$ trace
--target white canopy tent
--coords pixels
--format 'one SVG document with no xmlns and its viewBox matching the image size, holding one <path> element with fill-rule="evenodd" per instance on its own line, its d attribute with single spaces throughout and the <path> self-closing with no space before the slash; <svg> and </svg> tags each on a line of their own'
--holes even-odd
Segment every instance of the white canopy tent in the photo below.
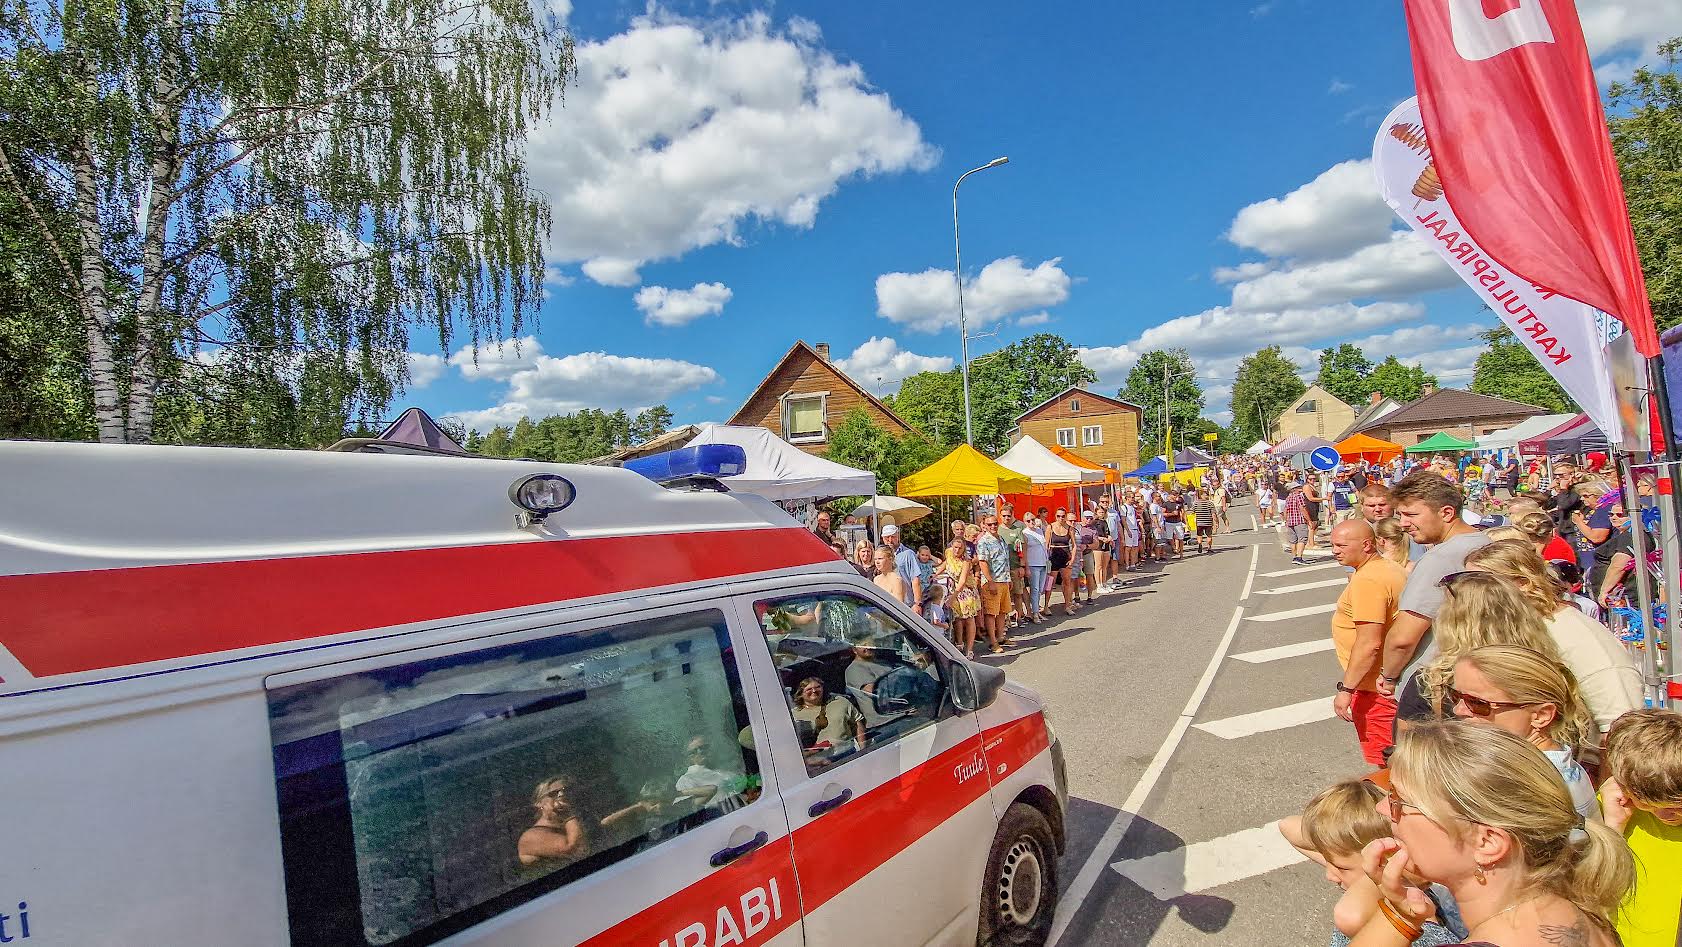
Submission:
<svg viewBox="0 0 1682 947">
<path fill-rule="evenodd" d="M 1264 440 L 1259 440 L 1245 451 L 1245 455 L 1258 455 L 1263 454 L 1270 450 L 1273 446 Z"/>
<path fill-rule="evenodd" d="M 1035 484 L 1074 484 L 1084 482 L 1102 482 L 1106 476 L 1104 471 L 1080 467 L 1054 454 L 1046 447 L 1030 437 L 1024 437 L 994 461 L 998 464 L 1027 477 Z"/>
<path fill-rule="evenodd" d="M 805 452 L 791 445 L 765 428 L 711 424 L 704 427 L 688 445 L 715 444 L 732 444 L 742 447 L 747 455 L 744 474 L 719 478 L 733 491 L 755 494 L 770 500 L 787 500 L 876 495 L 877 480 L 873 472 L 854 469 Z"/>
<path fill-rule="evenodd" d="M 1476 437 L 1476 443 L 1479 450 L 1484 451 L 1516 450 L 1520 441 L 1536 437 L 1553 429 L 1577 416 L 1568 413 L 1543 415 L 1530 418 L 1511 427 Z"/>
</svg>

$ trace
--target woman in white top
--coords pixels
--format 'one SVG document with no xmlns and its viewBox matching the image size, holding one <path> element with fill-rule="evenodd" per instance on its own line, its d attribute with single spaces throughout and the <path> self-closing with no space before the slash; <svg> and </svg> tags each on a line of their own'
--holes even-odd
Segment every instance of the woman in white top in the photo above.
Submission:
<svg viewBox="0 0 1682 947">
<path fill-rule="evenodd" d="M 1599 819 L 1601 815 L 1594 788 L 1575 756 L 1575 748 L 1595 741 L 1595 725 L 1568 668 L 1533 650 L 1509 645 L 1492 645 L 1471 650 L 1457 661 L 1442 705 L 1459 718 L 1493 726 L 1527 740 L 1549 759 L 1565 782 L 1577 811 L 1586 818 Z"/>
<path fill-rule="evenodd" d="M 1532 543 L 1522 540 L 1504 540 L 1491 543 L 1467 555 L 1465 563 L 1467 570 L 1486 571 L 1512 579 L 1542 619 L 1566 666 L 1570 669 L 1601 733 L 1608 731 L 1611 722 L 1624 713 L 1643 706 L 1642 681 L 1639 668 L 1611 631 L 1562 599 L 1561 589 Z M 1588 745 L 1598 746 L 1598 737 Z"/>
</svg>

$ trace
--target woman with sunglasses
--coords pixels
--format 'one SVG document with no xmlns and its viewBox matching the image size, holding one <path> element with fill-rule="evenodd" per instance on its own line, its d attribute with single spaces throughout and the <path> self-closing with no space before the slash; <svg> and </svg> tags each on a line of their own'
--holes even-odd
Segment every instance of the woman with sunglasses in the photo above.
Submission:
<svg viewBox="0 0 1682 947">
<path fill-rule="evenodd" d="M 1467 555 L 1466 568 L 1505 577 L 1515 584 L 1527 604 L 1543 621 L 1547 635 L 1574 676 L 1601 733 L 1621 714 L 1643 706 L 1642 676 L 1633 658 L 1605 625 L 1595 621 L 1565 599 L 1564 591 L 1531 543 L 1520 540 L 1495 541 Z M 1599 744 L 1597 739 L 1588 741 L 1590 747 Z"/>
<path fill-rule="evenodd" d="M 1611 919 L 1635 877 L 1632 855 L 1619 834 L 1598 821 L 1583 818 L 1555 769 L 1523 739 L 1497 728 L 1445 721 L 1418 726 L 1400 737 L 1388 770 L 1375 779 L 1387 794 L 1377 807 L 1392 823 L 1392 837 L 1370 843 L 1363 853 L 1363 868 L 1383 894 L 1379 911 L 1353 941 L 1354 947 L 1400 947 L 1413 941 L 1436 910 L 1423 885 L 1441 883 L 1453 894 L 1469 931 L 1466 947 L 1617 947 Z"/>
<path fill-rule="evenodd" d="M 1528 648 L 1496 645 L 1473 649 L 1456 662 L 1451 683 L 1445 691 L 1444 706 L 1460 719 L 1492 726 L 1527 740 L 1549 759 L 1566 783 L 1577 811 L 1588 818 L 1599 819 L 1601 814 L 1595 790 L 1582 766 L 1576 761 L 1574 748 L 1591 746 L 1596 738 L 1595 723 L 1579 694 L 1574 677 L 1567 668 Z"/>
</svg>

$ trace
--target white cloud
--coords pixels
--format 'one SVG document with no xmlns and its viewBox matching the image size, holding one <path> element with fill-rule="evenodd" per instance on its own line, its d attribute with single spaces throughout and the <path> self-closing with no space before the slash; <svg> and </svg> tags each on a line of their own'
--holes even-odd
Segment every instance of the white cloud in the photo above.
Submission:
<svg viewBox="0 0 1682 947">
<path fill-rule="evenodd" d="M 732 291 L 721 282 L 696 284 L 688 290 L 675 289 L 659 286 L 648 286 L 641 289 L 634 295 L 634 304 L 643 312 L 648 325 L 681 326 L 705 316 L 718 314 L 732 297 Z"/>
<path fill-rule="evenodd" d="M 779 31 L 764 13 L 733 21 L 691 22 L 659 11 L 634 19 L 626 32 L 577 46 L 578 79 L 550 120 L 529 136 L 528 153 L 533 182 L 550 196 L 556 222 L 551 238 L 551 257 L 561 262 L 583 261 L 586 276 L 609 285 L 635 285 L 641 263 L 677 257 L 695 248 L 742 241 L 745 228 L 766 222 L 802 228 L 812 227 L 820 205 L 846 181 L 932 167 L 939 153 L 924 141 L 917 123 L 896 108 L 886 93 L 871 87 L 862 69 L 819 46 L 821 34 L 811 22 L 797 18 Z"/>
<path fill-rule="evenodd" d="M 1387 240 L 1396 217 L 1379 195 L 1370 160 L 1349 160 L 1334 166 L 1282 198 L 1272 198 L 1249 205 L 1237 212 L 1226 237 L 1236 244 L 1275 257 L 1327 258 L 1347 254 L 1358 248 Z"/>
<path fill-rule="evenodd" d="M 464 379 L 471 381 L 485 379 L 506 381 L 514 374 L 531 366 L 544 354 L 543 346 L 535 336 L 527 336 L 474 346 L 464 346 L 451 355 L 447 362 L 456 367 Z"/>
<path fill-rule="evenodd" d="M 665 402 L 675 395 L 719 381 L 719 375 L 712 368 L 680 360 L 619 356 L 597 351 L 557 357 L 541 355 L 507 377 L 508 386 L 501 403 L 486 409 L 452 412 L 449 416 L 459 418 L 469 429 L 485 431 L 499 424 L 511 424 L 523 416 L 535 418 L 589 408 L 634 410 Z"/>
<path fill-rule="evenodd" d="M 1577 7 L 1591 56 L 1598 57 L 1614 50 L 1633 50 L 1643 54 L 1651 54 L 1657 43 L 1678 33 L 1678 24 L 1682 22 L 1682 3 L 1677 0 L 1579 0 Z"/>
<path fill-rule="evenodd" d="M 1361 307 L 1352 303 L 1272 311 L 1243 311 L 1223 306 L 1164 322 L 1143 332 L 1138 339 L 1127 344 L 1136 351 L 1170 348 L 1185 348 L 1195 356 L 1250 352 L 1263 345 L 1310 345 L 1360 332 L 1422 319 L 1425 307 L 1415 303 L 1381 302 Z"/>
<path fill-rule="evenodd" d="M 1427 242 L 1411 231 L 1396 231 L 1386 242 L 1364 247 L 1343 258 L 1302 264 L 1244 280 L 1233 287 L 1233 308 L 1257 310 L 1311 306 L 1359 298 L 1395 298 L 1462 285 L 1458 275 Z"/>
<path fill-rule="evenodd" d="M 1118 389 L 1125 383 L 1127 375 L 1137 362 L 1141 352 L 1126 344 L 1113 346 L 1077 347 L 1076 351 L 1083 364 L 1099 376 L 1097 387 L 1101 389 Z"/>
<path fill-rule="evenodd" d="M 894 339 L 889 337 L 872 337 L 844 358 L 834 361 L 837 367 L 856 382 L 874 393 L 881 387 L 894 390 L 906 377 L 925 371 L 945 372 L 956 364 L 952 357 L 919 355 L 902 349 Z"/>
<path fill-rule="evenodd" d="M 1214 270 L 1212 276 L 1217 283 L 1228 284 L 1256 278 L 1270 272 L 1276 267 L 1273 262 L 1250 261 L 1241 263 L 1231 267 L 1219 267 Z"/>
<path fill-rule="evenodd" d="M 447 361 L 443 355 L 408 352 L 407 357 L 407 365 L 409 378 L 408 389 L 412 391 L 425 388 L 440 377 L 446 369 Z"/>
<path fill-rule="evenodd" d="M 1353 84 L 1344 81 L 1339 78 L 1334 77 L 1331 81 L 1328 90 L 1328 94 L 1336 95 L 1346 93 L 1354 88 Z"/>
<path fill-rule="evenodd" d="M 1015 319 L 1015 324 L 1020 327 L 1033 327 L 1048 324 L 1052 318 L 1048 312 L 1042 311 L 1037 313 L 1021 316 Z"/>
<path fill-rule="evenodd" d="M 1060 304 L 1067 299 L 1073 279 L 1060 267 L 1060 257 L 1041 262 L 1030 270 L 1019 257 L 1011 256 L 992 261 L 973 277 L 965 279 L 963 299 L 967 321 L 976 326 L 994 323 L 1015 314 Z M 952 270 L 929 269 L 919 273 L 887 273 L 876 278 L 877 314 L 914 331 L 934 332 L 957 325 L 957 288 Z"/>
</svg>

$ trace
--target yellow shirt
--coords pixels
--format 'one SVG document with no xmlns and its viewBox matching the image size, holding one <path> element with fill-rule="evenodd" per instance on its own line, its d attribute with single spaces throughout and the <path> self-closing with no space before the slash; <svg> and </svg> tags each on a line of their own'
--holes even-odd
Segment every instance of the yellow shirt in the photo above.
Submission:
<svg viewBox="0 0 1682 947">
<path fill-rule="evenodd" d="M 1407 581 L 1407 573 L 1403 567 L 1381 556 L 1375 556 L 1353 573 L 1338 601 L 1332 620 L 1332 634 L 1340 666 L 1347 670 L 1356 640 L 1356 623 L 1378 623 L 1388 628 L 1397 612 L 1403 589 Z M 1374 662 L 1371 670 L 1357 685 L 1356 690 L 1376 691 L 1381 662 Z"/>
<path fill-rule="evenodd" d="M 1682 913 L 1682 826 L 1668 826 L 1648 812 L 1636 810 L 1623 831 L 1636 862 L 1636 884 L 1625 900 L 1616 919 L 1616 928 L 1625 947 L 1674 947 L 1678 942 L 1679 917 Z"/>
</svg>

